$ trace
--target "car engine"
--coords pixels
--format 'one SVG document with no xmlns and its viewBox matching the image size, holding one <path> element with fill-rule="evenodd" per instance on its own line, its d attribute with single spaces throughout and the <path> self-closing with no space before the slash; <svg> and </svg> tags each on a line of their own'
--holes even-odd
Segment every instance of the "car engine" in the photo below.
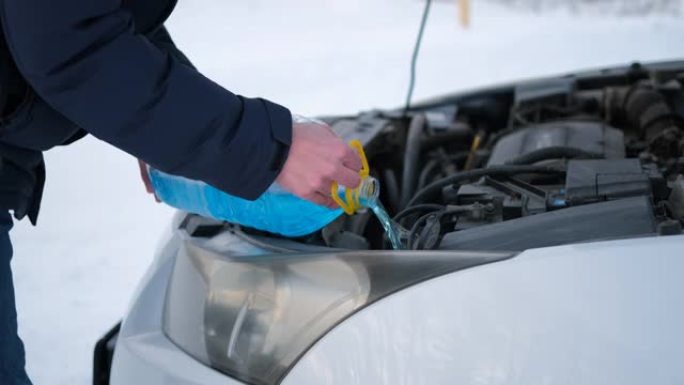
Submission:
<svg viewBox="0 0 684 385">
<path fill-rule="evenodd" d="M 407 111 L 371 112 L 352 117 L 326 119 L 344 139 L 361 138 L 369 157 L 373 174 L 382 184 L 381 200 L 401 231 L 405 243 L 409 249 L 516 250 L 591 241 L 660 235 L 681 234 L 684 217 L 684 68 L 675 66 L 653 68 L 636 64 L 627 68 L 548 79 L 447 97 L 417 105 Z M 370 213 L 342 217 L 322 230 L 299 241 L 343 249 L 386 249 L 388 245 L 381 226 Z"/>
</svg>

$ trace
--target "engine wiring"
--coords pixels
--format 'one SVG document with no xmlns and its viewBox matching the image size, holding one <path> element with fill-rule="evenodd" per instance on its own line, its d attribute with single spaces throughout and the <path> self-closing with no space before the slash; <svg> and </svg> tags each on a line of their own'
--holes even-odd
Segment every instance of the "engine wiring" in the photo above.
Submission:
<svg viewBox="0 0 684 385">
<path fill-rule="evenodd" d="M 420 204 L 407 208 L 396 214 L 393 218 L 394 221 L 401 224 L 403 220 L 410 215 L 426 211 L 437 211 L 443 209 L 444 207 L 443 205 L 435 204 Z"/>
<path fill-rule="evenodd" d="M 561 89 L 552 82 L 541 91 L 530 92 L 524 87 L 506 87 L 470 94 L 453 94 L 419 106 L 411 104 L 416 81 L 418 59 L 432 0 L 425 0 L 425 9 L 413 53 L 410 84 L 404 111 L 393 111 L 372 116 L 385 127 L 369 146 L 378 167 L 375 171 L 383 186 L 382 197 L 405 248 L 415 250 L 502 247 L 511 247 L 515 250 L 637 234 L 681 234 L 684 223 L 684 79 L 680 72 L 640 79 L 628 73 L 622 78 L 583 79 L 581 84 Z M 350 220 L 338 225 L 339 239 L 349 243 L 364 241 L 369 249 L 386 249 L 389 244 L 380 224 L 370 220 L 359 226 Z M 587 216 L 600 225 L 588 230 L 582 223 Z M 531 237 L 524 232 L 528 226 L 545 236 Z M 559 233 L 551 231 L 554 226 L 570 230 Z"/>
<path fill-rule="evenodd" d="M 433 158 L 427 161 L 420 174 L 417 189 L 421 189 L 427 185 L 429 180 L 434 172 L 441 167 L 444 168 L 444 162 L 447 162 L 449 166 L 454 167 L 454 170 L 450 170 L 450 173 L 459 171 L 457 165 L 467 159 L 469 155 L 469 151 L 465 151 L 452 154 L 439 154 Z M 445 172 L 445 169 L 440 172 Z"/>
<path fill-rule="evenodd" d="M 476 203 L 468 205 L 448 205 L 444 206 L 427 204 L 414 206 L 426 209 L 430 207 L 434 208 L 439 207 L 438 209 L 434 209 L 428 213 L 421 216 L 414 222 L 408 234 L 407 245 L 407 249 L 432 249 L 438 246 L 443 235 L 442 230 L 449 227 L 453 228 L 457 223 L 462 215 L 466 215 L 475 211 L 489 211 L 493 210 L 493 205 L 489 204 L 485 205 Z M 404 211 L 410 212 L 411 208 Z"/>
<path fill-rule="evenodd" d="M 438 191 L 443 187 L 476 179 L 486 176 L 506 176 L 524 174 L 564 174 L 565 170 L 557 168 L 541 166 L 523 166 L 507 165 L 505 166 L 495 166 L 487 168 L 464 171 L 455 174 L 438 180 L 426 186 L 422 189 L 415 193 L 413 197 L 406 206 L 407 208 L 423 201 L 432 194 Z"/>
<path fill-rule="evenodd" d="M 439 221 L 445 210 L 443 207 L 441 210 L 428 213 L 420 217 L 413 225 L 410 230 L 408 235 L 407 246 L 409 250 L 424 248 L 424 243 L 423 239 L 428 232 L 425 231 L 426 227 L 429 226 L 434 227 Z M 431 220 L 431 224 L 427 222 Z M 420 234 L 417 233 L 421 230 Z"/>
</svg>

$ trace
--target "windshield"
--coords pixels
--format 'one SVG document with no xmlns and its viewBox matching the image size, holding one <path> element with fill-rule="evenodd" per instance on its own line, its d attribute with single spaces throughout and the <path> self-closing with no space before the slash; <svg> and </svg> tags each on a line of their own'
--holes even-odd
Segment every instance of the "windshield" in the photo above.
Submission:
<svg viewBox="0 0 684 385">
<path fill-rule="evenodd" d="M 274 0 L 204 1 L 181 1 L 168 26 L 177 43 L 205 74 L 236 93 L 267 97 L 300 113 L 309 115 L 350 113 L 373 108 L 394 108 L 403 104 L 408 85 L 410 59 L 425 1 L 411 0 L 291 0 L 286 2 Z M 671 60 L 684 57 L 681 40 L 684 35 L 680 0 L 629 1 L 625 0 L 470 0 L 470 17 L 468 29 L 463 26 L 458 0 L 434 1 L 420 52 L 414 101 L 447 93 L 522 79 L 645 61 Z"/>
</svg>

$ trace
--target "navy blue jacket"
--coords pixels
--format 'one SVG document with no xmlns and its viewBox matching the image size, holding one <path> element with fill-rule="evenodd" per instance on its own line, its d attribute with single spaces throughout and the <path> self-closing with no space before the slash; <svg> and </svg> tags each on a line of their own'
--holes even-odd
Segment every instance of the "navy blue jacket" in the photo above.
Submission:
<svg viewBox="0 0 684 385">
<path fill-rule="evenodd" d="M 78 127 L 163 171 L 207 182 L 228 193 L 248 199 L 256 199 L 275 179 L 285 161 L 291 140 L 291 114 L 286 108 L 262 99 L 251 99 L 235 95 L 203 76 L 175 48 L 162 26 L 175 4 L 175 0 L 112 0 L 0 0 L 0 19 L 8 48 L 19 71 L 30 87 L 29 93 L 35 102 L 29 107 L 54 118 L 54 123 L 37 125 L 29 119 L 6 129 L 0 127 L 0 153 L 3 145 L 40 150 L 67 142 L 78 136 Z"/>
</svg>

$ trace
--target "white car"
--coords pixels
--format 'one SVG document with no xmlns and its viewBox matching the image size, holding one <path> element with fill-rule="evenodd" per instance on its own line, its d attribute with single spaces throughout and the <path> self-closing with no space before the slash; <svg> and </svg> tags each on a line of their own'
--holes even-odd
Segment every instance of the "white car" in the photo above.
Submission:
<svg viewBox="0 0 684 385">
<path fill-rule="evenodd" d="M 380 198 L 403 231 L 404 250 L 391 250 L 377 220 L 368 213 L 342 217 L 318 232 L 302 238 L 290 239 L 186 213 L 178 213 L 171 236 L 163 245 L 122 322 L 98 343 L 95 356 L 95 385 L 234 385 L 565 384 L 684 384 L 684 154 L 684 61 L 624 67 L 526 82 L 435 99 L 405 110 L 375 111 L 356 116 L 324 118 L 343 139 L 361 139 L 382 189 Z"/>
</svg>

